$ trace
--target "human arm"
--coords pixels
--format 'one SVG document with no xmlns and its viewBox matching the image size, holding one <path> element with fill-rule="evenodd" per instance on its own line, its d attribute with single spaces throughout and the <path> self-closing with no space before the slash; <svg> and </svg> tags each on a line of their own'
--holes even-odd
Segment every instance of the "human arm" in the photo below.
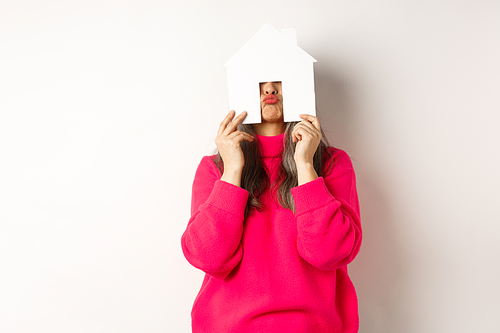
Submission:
<svg viewBox="0 0 500 333">
<path fill-rule="evenodd" d="M 362 235 L 359 214 L 359 208 L 354 171 L 349 156 L 341 150 L 336 150 L 328 164 L 325 170 L 330 170 L 325 177 L 318 177 L 313 166 L 313 157 L 321 140 L 321 127 L 317 117 L 301 114 L 302 121 L 295 126 L 292 135 L 293 141 L 297 142 L 294 157 L 298 173 L 298 186 L 291 189 L 295 204 L 298 234 L 297 239 L 297 248 L 300 256 L 314 266 L 324 270 L 332 270 L 348 264 L 352 261 L 359 251 Z M 330 148 L 330 153 L 335 149 Z"/>
<path fill-rule="evenodd" d="M 297 241 L 297 248 L 300 256 L 314 266 L 324 270 L 332 270 L 348 264 L 352 261 L 359 251 L 362 235 L 359 213 L 359 206 L 356 188 L 355 174 L 349 156 L 341 150 L 336 150 L 325 169 L 330 171 L 325 177 L 318 177 L 313 166 L 313 157 L 321 140 L 321 128 L 318 118 L 310 115 L 299 115 L 303 120 L 294 127 L 292 134 L 293 140 L 297 142 L 294 158 L 298 173 L 298 186 L 291 189 L 295 204 L 298 234 Z M 334 148 L 329 148 L 332 153 Z"/>
<path fill-rule="evenodd" d="M 188 261 L 194 266 L 217 278 L 225 278 L 238 263 L 242 257 L 241 241 L 243 226 L 244 213 L 248 196 L 248 192 L 240 187 L 241 181 L 241 172 L 244 165 L 243 154 L 239 145 L 242 140 L 252 141 L 253 137 L 246 133 L 238 131 L 237 127 L 243 120 L 246 114 L 245 112 L 233 119 L 235 114 L 232 110 L 220 124 L 215 141 L 224 164 L 224 170 L 222 177 L 213 160 L 209 157 L 204 157 L 197 169 L 192 189 L 191 217 L 181 240 L 183 253 Z"/>
<path fill-rule="evenodd" d="M 332 166 L 325 177 L 320 177 L 291 189 L 294 200 L 298 233 L 297 240 L 297 249 L 301 257 L 312 265 L 323 270 L 333 270 L 346 265 L 352 261 L 359 252 L 362 236 L 359 207 L 354 170 L 349 157 L 344 151 L 337 149 L 333 154 L 331 162 Z"/>
<path fill-rule="evenodd" d="M 296 164 L 298 180 L 298 185 L 304 184 L 310 181 L 315 180 L 318 176 L 314 168 L 313 159 L 314 156 L 322 137 L 320 124 L 318 118 L 310 115 L 302 114 L 300 116 L 303 120 L 295 126 L 292 132 L 292 141 L 296 143 L 294 158 Z"/>
</svg>

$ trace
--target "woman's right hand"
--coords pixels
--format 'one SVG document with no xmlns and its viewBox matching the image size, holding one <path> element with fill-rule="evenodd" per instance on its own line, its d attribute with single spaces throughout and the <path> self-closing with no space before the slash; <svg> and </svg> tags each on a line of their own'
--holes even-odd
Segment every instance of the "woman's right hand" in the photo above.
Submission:
<svg viewBox="0 0 500 333">
<path fill-rule="evenodd" d="M 249 142 L 253 141 L 254 137 L 247 133 L 237 130 L 237 126 L 241 123 L 247 114 L 245 111 L 236 117 L 234 110 L 231 110 L 221 123 L 219 127 L 215 143 L 222 158 L 224 165 L 224 172 L 221 179 L 240 187 L 241 181 L 241 175 L 244 164 L 244 156 L 240 146 L 241 141 L 245 140 Z"/>
</svg>

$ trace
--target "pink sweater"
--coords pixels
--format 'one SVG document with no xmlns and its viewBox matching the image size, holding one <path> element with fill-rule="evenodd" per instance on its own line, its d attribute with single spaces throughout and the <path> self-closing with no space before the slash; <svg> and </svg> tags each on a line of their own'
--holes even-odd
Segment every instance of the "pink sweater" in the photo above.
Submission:
<svg viewBox="0 0 500 333">
<path fill-rule="evenodd" d="M 244 212 L 249 192 L 241 188 L 220 180 L 220 175 L 211 157 L 204 156 L 196 172 L 192 193 L 192 215 L 181 240 L 183 253 L 189 262 L 206 273 L 201 289 L 194 303 L 191 315 L 193 332 L 219 333 L 234 332 L 242 333 L 249 332 L 358 332 L 359 326 L 357 296 L 346 267 L 359 252 L 362 236 L 354 171 L 348 155 L 343 150 L 331 148 L 333 153 L 333 167 L 328 175 L 291 189 L 297 213 L 281 207 L 268 189 L 261 198 L 264 205 L 263 212 L 255 211 L 245 219 Z M 283 135 L 268 137 L 257 135 L 257 141 L 261 146 L 263 159 L 270 173 L 271 182 L 275 181 L 281 160 L 280 155 L 283 145 Z"/>
</svg>

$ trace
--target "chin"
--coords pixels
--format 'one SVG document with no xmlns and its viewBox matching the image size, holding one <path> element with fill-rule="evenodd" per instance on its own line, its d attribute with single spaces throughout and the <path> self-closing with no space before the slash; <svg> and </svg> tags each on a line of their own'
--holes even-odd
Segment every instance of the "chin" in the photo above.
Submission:
<svg viewBox="0 0 500 333">
<path fill-rule="evenodd" d="M 283 114 L 282 109 L 274 105 L 267 105 L 262 111 L 262 121 L 271 122 L 283 121 Z"/>
</svg>

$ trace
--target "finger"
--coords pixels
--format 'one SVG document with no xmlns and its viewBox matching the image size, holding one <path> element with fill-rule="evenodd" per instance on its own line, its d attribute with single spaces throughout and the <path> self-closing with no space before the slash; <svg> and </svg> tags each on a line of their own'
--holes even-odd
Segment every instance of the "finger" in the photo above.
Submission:
<svg viewBox="0 0 500 333">
<path fill-rule="evenodd" d="M 320 123 L 318 118 L 314 116 L 306 114 L 299 114 L 300 118 L 308 120 L 311 123 L 319 130 L 321 129 Z"/>
<path fill-rule="evenodd" d="M 234 116 L 235 112 L 234 110 L 231 110 L 226 116 L 220 124 L 218 131 L 217 136 L 220 136 L 223 132 L 229 123 L 230 123 Z"/>
<path fill-rule="evenodd" d="M 321 139 L 322 135 L 320 130 L 318 129 L 311 123 L 307 120 L 303 120 L 303 121 L 298 124 L 300 124 L 309 130 L 309 132 L 313 137 L 315 139 Z"/>
<path fill-rule="evenodd" d="M 301 123 L 310 130 L 311 136 L 312 134 L 315 139 L 320 139 L 322 138 L 322 134 L 320 129 L 316 128 L 313 124 L 308 121 L 305 120 Z"/>
<path fill-rule="evenodd" d="M 299 140 L 300 140 L 297 134 L 298 128 L 299 130 L 299 124 L 301 123 L 299 123 L 295 125 L 293 129 L 291 134 L 292 136 L 292 141 L 295 142 Z"/>
<path fill-rule="evenodd" d="M 229 134 L 236 130 L 237 126 L 244 120 L 248 112 L 244 111 L 243 112 L 234 118 L 226 127 L 224 131 L 224 134 L 228 135 Z"/>
<path fill-rule="evenodd" d="M 303 134 L 308 134 L 314 136 L 317 134 L 317 130 L 311 123 L 307 124 L 307 122 L 301 122 L 295 126 L 294 131 L 300 132 Z"/>
<path fill-rule="evenodd" d="M 292 141 L 295 142 L 299 141 L 300 140 L 299 135 L 296 129 L 297 128 L 294 128 L 291 134 L 292 138 Z"/>
<path fill-rule="evenodd" d="M 315 139 L 316 133 L 305 125 L 303 123 L 302 125 L 298 124 L 295 130 L 296 135 L 300 136 L 300 141 L 301 141 L 307 138 L 311 140 Z"/>
<path fill-rule="evenodd" d="M 303 136 L 303 129 L 297 124 L 294 128 L 292 132 L 292 134 L 293 142 L 297 142 L 302 140 Z"/>
<path fill-rule="evenodd" d="M 318 131 L 316 127 L 310 122 L 307 120 L 303 120 L 299 123 L 306 127 L 310 129 L 314 132 L 317 132 Z"/>
<path fill-rule="evenodd" d="M 240 134 L 242 134 L 251 138 L 254 138 L 254 136 L 253 136 L 248 133 L 241 131 L 237 130 L 231 133 L 226 137 L 229 139 L 234 138 L 236 136 Z"/>
<path fill-rule="evenodd" d="M 253 137 L 247 133 L 238 131 L 233 133 L 227 138 L 233 141 L 235 141 L 239 143 L 244 140 L 247 141 L 252 142 L 254 139 L 254 137 Z"/>
</svg>

